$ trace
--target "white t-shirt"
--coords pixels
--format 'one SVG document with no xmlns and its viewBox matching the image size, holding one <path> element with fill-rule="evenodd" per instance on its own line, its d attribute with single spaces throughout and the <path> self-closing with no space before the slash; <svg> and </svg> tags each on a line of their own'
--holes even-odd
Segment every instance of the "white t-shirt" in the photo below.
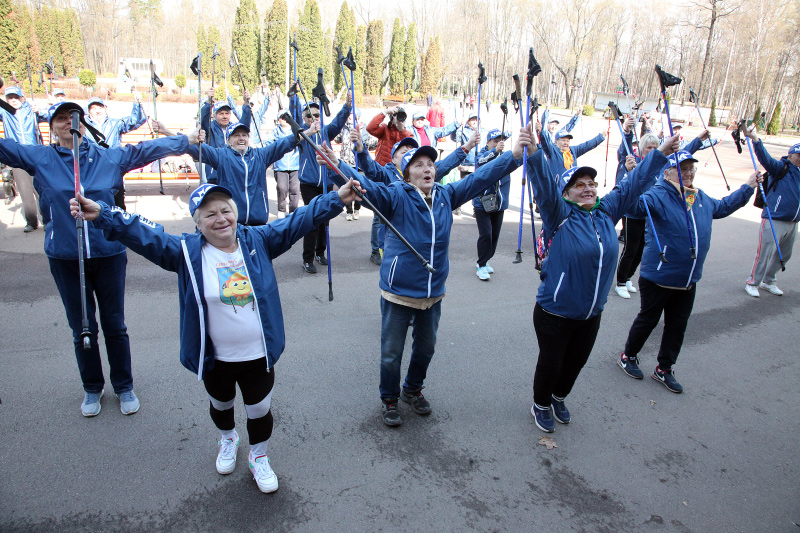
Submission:
<svg viewBox="0 0 800 533">
<path fill-rule="evenodd" d="M 207 243 L 202 248 L 202 263 L 204 294 L 208 309 L 208 333 L 215 348 L 215 359 L 231 362 L 255 360 L 266 356 L 264 339 L 255 298 L 240 247 L 233 253 L 226 253 Z"/>
</svg>

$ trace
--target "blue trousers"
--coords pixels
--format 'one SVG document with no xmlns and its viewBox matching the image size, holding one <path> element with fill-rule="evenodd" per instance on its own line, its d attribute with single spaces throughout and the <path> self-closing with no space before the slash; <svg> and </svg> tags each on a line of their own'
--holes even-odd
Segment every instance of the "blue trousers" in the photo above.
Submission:
<svg viewBox="0 0 800 533">
<path fill-rule="evenodd" d="M 85 259 L 87 310 L 91 335 L 91 350 L 84 350 L 80 336 L 82 329 L 82 317 L 78 259 L 70 260 L 49 258 L 50 268 L 64 306 L 69 326 L 72 330 L 76 357 L 85 392 L 98 393 L 105 387 L 98 342 L 98 326 L 95 309 L 99 308 L 110 372 L 110 380 L 116 395 L 133 389 L 133 384 L 129 338 L 124 320 L 124 299 L 127 256 L 124 252 L 113 256 Z"/>
<path fill-rule="evenodd" d="M 412 348 L 408 371 L 403 388 L 409 391 L 417 391 L 422 388 L 429 364 L 434 354 L 439 321 L 441 314 L 441 300 L 427 310 L 416 309 L 390 302 L 381 297 L 381 309 L 382 317 L 380 383 L 379 390 L 381 398 L 392 399 L 398 398 L 400 393 L 401 363 L 407 331 L 413 319 L 412 334 Z"/>
</svg>

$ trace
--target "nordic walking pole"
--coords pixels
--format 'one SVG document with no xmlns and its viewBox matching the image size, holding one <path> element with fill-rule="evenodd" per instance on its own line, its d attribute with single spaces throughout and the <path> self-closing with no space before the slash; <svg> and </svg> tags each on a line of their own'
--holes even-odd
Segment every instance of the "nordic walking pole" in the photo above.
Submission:
<svg viewBox="0 0 800 533">
<path fill-rule="evenodd" d="M 542 70 L 534 55 L 533 47 L 529 48 L 528 67 L 526 75 L 526 101 L 527 99 L 525 122 L 524 127 L 529 127 L 531 116 L 531 98 L 534 79 Z M 528 193 L 529 207 L 532 230 L 532 236 L 535 260 L 535 267 L 538 271 L 541 267 L 541 260 L 536 245 L 536 227 L 534 215 L 534 209 L 532 187 L 528 183 Z M 527 159 L 528 153 L 527 146 L 525 146 L 523 156 L 523 165 L 527 167 Z M 534 98 L 534 111 L 538 111 L 538 101 Z"/>
<path fill-rule="evenodd" d="M 151 58 L 150 62 L 151 84 L 151 89 L 153 108 L 153 117 L 156 122 L 158 122 L 157 115 L 157 108 L 156 101 L 158 93 L 156 86 L 163 87 L 163 83 L 155 72 L 154 64 Z M 161 159 L 157 160 L 159 175 L 160 194 L 164 195 L 163 181 L 161 163 Z M 156 131 L 156 138 L 158 138 L 158 131 Z"/>
<path fill-rule="evenodd" d="M 324 73 L 323 68 L 319 67 L 317 76 L 318 80 L 317 84 L 312 91 L 312 98 L 317 98 L 320 110 L 320 137 L 324 143 L 326 135 L 324 121 L 325 116 L 330 116 L 329 103 L 324 84 Z M 329 301 L 333 301 L 332 278 L 332 266 L 329 231 L 329 224 L 325 223 L 325 231 L 329 293 Z M 323 195 L 328 192 L 327 174 L 326 168 L 320 165 L 320 176 L 323 188 Z"/>
<path fill-rule="evenodd" d="M 607 146 L 605 162 L 604 175 L 604 181 L 603 186 L 606 187 L 607 185 L 607 166 L 610 142 L 611 118 L 609 117 L 608 127 L 606 136 L 607 142 Z"/>
<path fill-rule="evenodd" d="M 506 99 L 501 103 L 500 108 L 503 114 L 502 131 L 503 135 L 505 135 L 505 124 L 508 113 L 508 106 L 507 104 L 508 98 L 504 98 Z"/>
<path fill-rule="evenodd" d="M 79 278 L 81 298 L 81 320 L 82 328 L 80 336 L 82 340 L 82 346 L 84 350 L 91 350 L 91 333 L 89 327 L 87 304 L 85 271 L 84 254 L 84 221 L 81 213 L 76 219 L 77 244 L 78 248 Z M 80 112 L 77 110 L 71 110 L 70 114 L 71 118 L 71 123 L 70 132 L 72 136 L 73 144 L 73 170 L 75 185 L 75 197 L 77 198 L 81 192 L 79 159 L 80 133 Z"/>
<path fill-rule="evenodd" d="M 357 123 L 355 103 L 354 80 L 354 72 L 357 66 L 352 52 L 352 47 L 349 47 L 348 53 L 343 63 L 350 71 L 350 82 L 351 98 L 353 122 L 353 129 L 357 129 Z M 355 168 L 358 172 L 358 158 L 356 153 L 355 162 Z M 354 152 L 356 149 L 354 146 Z"/>
<path fill-rule="evenodd" d="M 431 265 L 378 209 L 364 194 L 354 187 L 355 194 L 359 197 L 359 201 L 368 209 L 372 211 L 388 229 L 392 231 L 398 238 L 420 262 L 425 269 L 432 273 L 436 273 L 436 269 Z M 317 154 L 320 158 L 324 160 L 328 168 L 335 172 L 339 177 L 345 180 L 350 180 L 328 157 L 322 150 L 308 135 L 291 116 L 288 116 L 287 121 L 290 125 L 294 134 L 297 138 L 306 142 Z"/>
<path fill-rule="evenodd" d="M 623 75 L 619 75 L 623 84 L 623 92 L 626 98 L 626 102 L 628 106 L 630 114 L 633 110 L 630 105 L 629 94 L 630 90 L 626 80 Z M 632 131 L 633 133 L 633 139 L 638 142 L 638 138 L 635 129 L 635 123 Z"/>
<path fill-rule="evenodd" d="M 478 150 L 480 143 L 480 133 L 481 129 L 480 124 L 481 98 L 481 93 L 482 85 L 487 79 L 485 73 L 485 69 L 480 61 L 478 64 L 479 73 L 478 80 L 478 96 L 477 121 L 476 128 L 479 136 L 479 140 L 475 147 L 475 170 L 477 171 L 479 166 L 478 155 Z"/>
<path fill-rule="evenodd" d="M 191 63 L 190 68 L 191 72 L 198 77 L 198 122 L 200 122 L 202 103 L 202 54 L 198 52 L 198 54 Z M 206 182 L 204 175 L 204 170 L 202 160 L 202 147 L 203 143 L 201 140 L 198 144 L 199 159 L 198 168 L 199 180 L 201 184 Z M 201 122 L 199 125 L 199 129 L 203 130 L 204 126 Z M 208 129 L 210 130 L 210 124 Z"/>
<path fill-rule="evenodd" d="M 785 264 L 775 230 L 773 221 L 770 210 L 762 183 L 758 182 L 758 186 L 762 196 L 764 204 L 764 210 L 766 211 L 777 250 L 782 271 L 785 271 Z M 750 138 L 749 136 L 745 135 L 746 140 L 750 154 L 752 163 L 755 171 L 759 173 Z M 740 121 L 740 127 L 743 125 Z"/>
<path fill-rule="evenodd" d="M 48 62 L 45 63 L 45 66 L 48 71 L 49 75 L 50 85 L 50 92 L 52 95 L 53 89 L 52 85 L 55 67 L 54 63 L 53 56 L 51 56 Z"/>
<path fill-rule="evenodd" d="M 212 87 L 215 87 L 215 63 L 216 59 L 220 54 L 218 50 L 217 43 L 215 43 L 211 58 L 212 62 Z"/>
<path fill-rule="evenodd" d="M 232 60 L 234 61 L 239 75 L 243 93 L 247 90 L 246 89 L 237 55 L 235 48 L 232 54 Z M 260 124 L 255 124 L 255 129 L 258 139 L 260 147 L 263 146 L 263 142 L 261 138 L 260 131 Z M 248 103 L 244 105 L 249 105 Z"/>
<path fill-rule="evenodd" d="M 681 78 L 667 73 L 661 69 L 660 65 L 655 65 L 655 71 L 659 78 L 664 107 L 668 122 L 670 136 L 674 136 L 673 126 L 671 120 L 666 92 L 667 87 L 678 85 L 682 82 Z M 686 206 L 686 199 L 681 170 L 677 152 L 674 155 L 679 182 L 686 223 L 690 244 L 691 258 L 696 260 L 696 252 L 689 217 L 688 206 Z"/>
<path fill-rule="evenodd" d="M 520 200 L 520 216 L 518 234 L 518 247 L 515 258 L 512 263 L 516 264 L 522 262 L 522 255 L 521 244 L 524 213 L 524 203 L 526 183 L 526 171 L 527 163 L 523 159 L 522 174 L 522 186 Z M 524 118 L 522 114 L 521 83 L 518 73 L 512 76 L 515 89 L 511 96 L 515 109 L 520 115 L 521 126 L 525 127 Z M 536 252 L 534 246 L 534 252 Z"/>
<path fill-rule="evenodd" d="M 649 207 L 645 199 L 642 199 L 647 215 L 647 219 L 649 220 L 651 227 L 653 233 L 654 239 L 659 250 L 660 259 L 662 263 L 669 263 L 665 257 L 666 247 L 662 248 L 657 234 L 655 225 L 650 212 Z"/>
<path fill-rule="evenodd" d="M 633 155 L 629 146 L 625 138 L 625 134 L 621 122 L 621 114 L 617 106 L 613 101 L 609 101 L 608 106 L 610 109 L 621 134 L 622 139 L 621 141 L 625 149 L 628 156 Z"/>
<path fill-rule="evenodd" d="M 693 90 L 690 86 L 690 100 L 694 103 L 700 119 L 704 130 L 709 131 L 700 113 L 697 94 Z M 727 180 L 719 158 L 715 149 L 713 141 L 709 136 L 709 142 L 712 149 L 714 155 L 717 161 L 724 180 L 728 191 L 731 190 Z"/>
</svg>

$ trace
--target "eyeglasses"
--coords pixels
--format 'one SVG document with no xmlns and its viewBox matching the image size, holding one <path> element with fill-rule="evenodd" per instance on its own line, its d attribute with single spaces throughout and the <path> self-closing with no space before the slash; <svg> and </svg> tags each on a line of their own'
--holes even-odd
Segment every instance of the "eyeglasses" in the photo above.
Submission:
<svg viewBox="0 0 800 533">
<path fill-rule="evenodd" d="M 320 116 L 320 114 L 318 113 L 314 114 L 307 115 L 307 118 L 319 118 Z"/>
<path fill-rule="evenodd" d="M 596 189 L 598 188 L 598 183 L 594 181 L 590 182 L 578 182 L 576 183 L 571 187 L 579 191 L 583 191 L 587 188 Z"/>
</svg>

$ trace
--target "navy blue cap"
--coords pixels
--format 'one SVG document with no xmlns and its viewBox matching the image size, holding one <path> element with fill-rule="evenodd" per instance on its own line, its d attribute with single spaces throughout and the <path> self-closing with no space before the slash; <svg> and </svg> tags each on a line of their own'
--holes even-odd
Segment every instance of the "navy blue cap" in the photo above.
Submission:
<svg viewBox="0 0 800 533">
<path fill-rule="evenodd" d="M 230 105 L 225 101 L 220 101 L 215 103 L 213 107 L 212 112 L 214 115 L 219 111 L 225 108 L 229 110 L 231 109 Z"/>
<path fill-rule="evenodd" d="M 83 108 L 78 104 L 74 102 L 64 101 L 65 102 L 58 103 L 50 107 L 48 111 L 49 113 L 49 118 L 48 123 L 52 125 L 53 118 L 61 111 L 65 110 L 70 113 L 73 110 L 77 110 L 80 116 L 80 120 L 83 121 L 84 120 L 85 112 Z"/>
<path fill-rule="evenodd" d="M 800 153 L 800 143 L 794 145 L 789 149 L 788 153 L 789 155 L 793 154 L 797 154 Z"/>
<path fill-rule="evenodd" d="M 570 132 L 565 129 L 561 129 L 556 133 L 555 138 L 557 140 L 561 138 L 568 138 L 572 139 L 573 137 Z"/>
<path fill-rule="evenodd" d="M 246 124 L 239 122 L 229 124 L 226 130 L 226 137 L 230 137 L 237 129 L 245 129 L 248 133 L 252 130 Z"/>
<path fill-rule="evenodd" d="M 581 167 L 573 167 L 565 171 L 559 178 L 560 193 L 563 195 L 564 191 L 576 181 L 579 177 L 588 175 L 593 179 L 597 177 L 597 172 L 594 168 L 586 166 Z"/>
<path fill-rule="evenodd" d="M 101 98 L 97 97 L 93 97 L 88 101 L 87 105 L 87 109 L 89 108 L 93 105 L 99 105 L 105 107 L 107 107 L 106 106 L 104 102 Z"/>
<path fill-rule="evenodd" d="M 676 167 L 680 163 L 687 161 L 699 162 L 690 151 L 682 150 L 668 158 L 669 164 L 668 162 L 667 168 L 672 168 Z"/>
<path fill-rule="evenodd" d="M 393 159 L 395 153 L 400 147 L 405 145 L 414 148 L 419 148 L 418 142 L 412 137 L 406 137 L 397 142 L 392 148 L 390 157 Z"/>
<path fill-rule="evenodd" d="M 206 183 L 201 185 L 192 192 L 190 196 L 189 203 L 190 214 L 193 215 L 197 208 L 201 206 L 205 197 L 210 193 L 215 192 L 220 192 L 231 198 L 232 198 L 232 194 L 226 187 L 207 183 Z"/>
<path fill-rule="evenodd" d="M 415 159 L 421 156 L 425 155 L 431 158 L 432 162 L 436 160 L 438 156 L 438 151 L 434 148 L 430 146 L 423 146 L 421 147 L 412 149 L 404 154 L 401 163 L 401 173 L 404 173 L 407 166 Z"/>
</svg>

